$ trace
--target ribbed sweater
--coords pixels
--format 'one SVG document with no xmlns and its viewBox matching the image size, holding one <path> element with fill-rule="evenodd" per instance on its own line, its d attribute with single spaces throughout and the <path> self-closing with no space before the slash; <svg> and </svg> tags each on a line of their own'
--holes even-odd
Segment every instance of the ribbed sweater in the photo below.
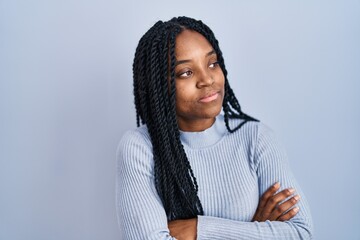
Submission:
<svg viewBox="0 0 360 240">
<path fill-rule="evenodd" d="M 240 129 L 233 133 L 229 133 L 226 128 L 223 115 L 218 115 L 213 125 L 209 128 L 200 132 L 180 132 L 180 138 L 199 186 L 198 194 L 204 210 L 204 215 L 198 216 L 197 233 L 197 239 L 202 240 L 249 239 L 312 239 L 312 221 L 308 204 L 290 169 L 285 151 L 270 128 L 259 122 L 247 122 Z M 169 235 L 167 224 L 168 220 L 160 198 L 155 188 L 154 173 L 154 165 L 151 140 L 146 125 L 124 133 L 117 150 L 117 170 L 116 193 L 117 214 L 121 235 L 123 240 L 132 239 L 138 240 L 145 239 L 176 239 Z M 293 187 L 302 198 L 297 204 L 299 211 L 297 215 L 290 220 L 283 222 L 277 221 L 251 222 L 258 205 L 260 196 L 276 182 L 280 182 L 282 189 Z M 232 127 L 236 126 L 243 120 L 235 119 L 229 121 Z"/>
</svg>

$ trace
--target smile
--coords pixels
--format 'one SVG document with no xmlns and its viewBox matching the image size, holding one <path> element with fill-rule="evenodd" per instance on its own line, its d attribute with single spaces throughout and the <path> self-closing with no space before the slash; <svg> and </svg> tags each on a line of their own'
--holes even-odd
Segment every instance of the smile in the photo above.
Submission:
<svg viewBox="0 0 360 240">
<path fill-rule="evenodd" d="M 218 98 L 219 94 L 220 93 L 216 92 L 214 93 L 213 93 L 207 96 L 200 99 L 199 101 L 203 103 L 207 103 L 215 100 Z"/>
</svg>

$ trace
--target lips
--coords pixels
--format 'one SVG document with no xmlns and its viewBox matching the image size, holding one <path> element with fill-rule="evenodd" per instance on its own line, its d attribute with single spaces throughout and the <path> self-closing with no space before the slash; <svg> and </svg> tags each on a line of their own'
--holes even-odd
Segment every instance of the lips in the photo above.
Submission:
<svg viewBox="0 0 360 240">
<path fill-rule="evenodd" d="M 206 103 L 216 100 L 219 96 L 219 91 L 214 91 L 212 92 L 211 92 L 207 94 L 203 97 L 202 96 L 199 100 L 199 102 Z"/>
</svg>

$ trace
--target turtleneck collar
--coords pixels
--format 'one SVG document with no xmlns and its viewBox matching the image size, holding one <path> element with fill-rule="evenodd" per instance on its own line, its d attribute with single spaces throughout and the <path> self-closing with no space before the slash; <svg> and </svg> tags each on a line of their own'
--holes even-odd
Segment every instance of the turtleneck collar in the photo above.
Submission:
<svg viewBox="0 0 360 240">
<path fill-rule="evenodd" d="M 227 131 L 224 120 L 224 116 L 220 114 L 216 117 L 215 121 L 211 127 L 203 131 L 197 132 L 189 132 L 181 131 L 180 129 L 180 139 L 183 144 L 188 147 L 194 149 L 204 148 L 209 147 L 217 143 L 227 132 Z"/>
</svg>

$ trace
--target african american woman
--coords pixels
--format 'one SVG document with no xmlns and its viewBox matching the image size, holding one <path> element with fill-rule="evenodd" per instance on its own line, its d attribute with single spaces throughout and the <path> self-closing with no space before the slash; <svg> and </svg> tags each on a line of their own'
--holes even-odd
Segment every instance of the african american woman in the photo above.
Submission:
<svg viewBox="0 0 360 240">
<path fill-rule="evenodd" d="M 312 220 L 307 202 L 289 167 L 285 152 L 271 129 L 256 119 L 242 112 L 240 105 L 229 83 L 222 53 L 211 29 L 202 22 L 188 17 L 178 17 L 165 22 L 160 21 L 150 28 L 140 40 L 135 55 L 133 66 L 133 80 L 135 103 L 138 127 L 125 133 L 120 141 L 117 152 L 117 213 L 122 239 L 187 239 L 253 239 L 311 239 L 313 232 Z"/>
</svg>

